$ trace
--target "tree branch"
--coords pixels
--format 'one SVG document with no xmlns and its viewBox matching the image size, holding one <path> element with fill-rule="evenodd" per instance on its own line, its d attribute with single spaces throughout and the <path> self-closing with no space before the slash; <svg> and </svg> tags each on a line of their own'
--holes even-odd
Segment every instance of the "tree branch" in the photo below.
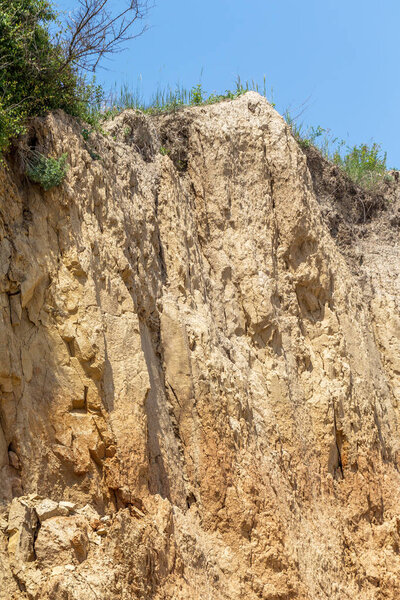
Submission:
<svg viewBox="0 0 400 600">
<path fill-rule="evenodd" d="M 71 15 L 67 21 L 67 36 L 62 36 L 63 51 L 66 59 L 59 70 L 62 70 L 71 65 L 83 70 L 94 71 L 103 57 L 112 54 L 122 51 L 125 44 L 130 40 L 142 35 L 147 29 L 146 24 L 137 32 L 132 31 L 136 22 L 141 20 L 146 16 L 149 9 L 148 0 L 126 0 L 126 7 L 119 11 L 112 10 L 112 0 L 79 0 L 79 7 L 75 13 Z"/>
</svg>

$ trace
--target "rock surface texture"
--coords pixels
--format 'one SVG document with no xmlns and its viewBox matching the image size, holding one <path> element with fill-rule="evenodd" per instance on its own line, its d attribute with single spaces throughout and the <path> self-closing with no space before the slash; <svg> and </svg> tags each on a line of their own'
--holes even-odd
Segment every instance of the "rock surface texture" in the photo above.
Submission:
<svg viewBox="0 0 400 600">
<path fill-rule="evenodd" d="M 156 117 L 126 111 L 108 124 L 109 136 L 93 133 L 84 141 L 79 123 L 59 112 L 33 123 L 28 143 L 47 154 L 69 153 L 70 171 L 61 187 L 45 192 L 22 177 L 18 153 L 0 178 L 0 600 L 390 600 L 400 598 L 400 493 L 399 450 L 400 352 L 399 203 L 394 190 L 391 208 L 354 225 L 345 252 L 338 241 L 333 212 L 340 216 L 340 189 L 327 211 L 327 198 L 284 121 L 265 100 L 251 91 L 237 100 Z"/>
</svg>

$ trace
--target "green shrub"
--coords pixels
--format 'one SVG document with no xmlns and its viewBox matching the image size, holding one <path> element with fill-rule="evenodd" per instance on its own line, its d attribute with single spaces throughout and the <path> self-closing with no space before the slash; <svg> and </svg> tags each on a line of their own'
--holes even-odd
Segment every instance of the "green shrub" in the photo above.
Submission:
<svg viewBox="0 0 400 600">
<path fill-rule="evenodd" d="M 94 160 L 100 160 L 101 158 L 101 156 L 96 152 L 93 149 L 89 148 L 88 149 L 89 154 L 93 161 Z"/>
<path fill-rule="evenodd" d="M 62 44 L 51 33 L 57 26 L 57 16 L 49 0 L 0 0 L 0 155 L 8 149 L 12 138 L 24 132 L 26 122 L 29 117 L 45 114 L 53 109 L 61 109 L 70 114 L 84 119 L 95 125 L 98 112 L 91 107 L 101 101 L 101 89 L 93 82 L 89 85 L 74 67 L 66 62 Z"/>
<path fill-rule="evenodd" d="M 84 140 L 87 141 L 88 141 L 89 137 L 91 132 L 86 128 L 83 128 L 81 132 L 81 134 Z"/>
<path fill-rule="evenodd" d="M 58 159 L 51 157 L 47 157 L 36 151 L 30 153 L 31 154 L 26 167 L 26 173 L 30 180 L 41 185 L 44 190 L 48 190 L 52 188 L 60 185 L 66 176 L 68 170 L 67 159 L 67 153 L 64 154 Z"/>
</svg>

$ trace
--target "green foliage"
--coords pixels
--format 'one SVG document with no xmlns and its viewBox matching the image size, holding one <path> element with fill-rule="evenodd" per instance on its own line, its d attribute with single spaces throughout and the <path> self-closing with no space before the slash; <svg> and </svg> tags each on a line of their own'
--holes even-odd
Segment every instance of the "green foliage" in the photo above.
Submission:
<svg viewBox="0 0 400 600">
<path fill-rule="evenodd" d="M 345 143 L 332 135 L 331 131 L 320 126 L 312 126 L 305 128 L 303 123 L 299 123 L 297 118 L 292 116 L 287 109 L 284 114 L 284 118 L 291 129 L 293 135 L 299 144 L 304 149 L 313 146 L 319 149 L 323 156 L 329 160 L 332 160 L 332 148 L 336 148 L 337 144 L 341 145 Z"/>
<path fill-rule="evenodd" d="M 386 174 L 386 162 L 387 154 L 382 152 L 380 145 L 373 143 L 372 145 L 362 144 L 353 146 L 352 148 L 348 148 L 348 152 L 342 157 L 337 151 L 333 158 L 334 162 L 344 169 L 344 170 L 354 182 L 368 188 L 372 188 L 384 178 Z"/>
<path fill-rule="evenodd" d="M 195 105 L 200 105 L 204 103 L 204 101 L 202 87 L 201 83 L 198 83 L 197 85 L 192 88 L 190 96 L 190 104 Z"/>
<path fill-rule="evenodd" d="M 81 132 L 82 136 L 85 141 L 88 141 L 90 135 L 90 131 L 86 128 L 83 128 Z"/>
<path fill-rule="evenodd" d="M 363 187 L 370 189 L 374 188 L 382 179 L 387 179 L 386 153 L 383 153 L 380 145 L 376 143 L 369 145 L 365 143 L 349 147 L 344 140 L 334 136 L 329 129 L 322 128 L 321 126 L 305 128 L 302 123 L 298 123 L 287 110 L 284 116 L 292 131 L 293 135 L 303 149 L 313 146 L 318 149 L 325 158 L 339 166 L 355 183 Z"/>
<path fill-rule="evenodd" d="M 26 169 L 26 173 L 30 180 L 41 185 L 44 190 L 48 190 L 52 188 L 60 185 L 66 176 L 68 170 L 67 159 L 67 153 L 64 154 L 58 159 L 51 157 L 47 157 L 40 153 L 33 150 L 30 155 Z"/>
<path fill-rule="evenodd" d="M 8 150 L 11 139 L 24 132 L 27 119 L 32 116 L 43 115 L 52 110 L 61 109 L 72 115 L 82 118 L 96 126 L 97 111 L 92 108 L 101 101 L 102 91 L 94 82 L 88 84 L 66 60 L 64 54 L 59 34 L 52 36 L 51 31 L 57 28 L 57 16 L 49 0 L 0 0 L 0 154 Z"/>
<path fill-rule="evenodd" d="M 171 151 L 165 147 L 163 146 L 161 146 L 159 152 L 160 150 L 160 154 L 164 156 L 170 154 Z"/>
<path fill-rule="evenodd" d="M 197 106 L 208 105 L 223 101 L 230 100 L 237 98 L 251 90 L 255 91 L 267 97 L 266 79 L 265 78 L 261 87 L 254 81 L 242 83 L 240 77 L 238 77 L 233 90 L 227 90 L 222 94 L 217 94 L 216 92 L 208 93 L 204 90 L 202 84 L 198 83 L 189 90 L 178 85 L 174 88 L 170 88 L 158 89 L 149 102 L 144 101 L 139 88 L 135 90 L 130 89 L 126 84 L 122 86 L 119 92 L 115 92 L 111 94 L 108 102 L 108 106 L 104 109 L 104 102 L 99 107 L 98 120 L 112 118 L 124 110 L 129 109 L 137 110 L 149 114 L 153 114 L 173 112 L 188 106 Z M 272 106 L 276 105 L 271 101 Z"/>
</svg>

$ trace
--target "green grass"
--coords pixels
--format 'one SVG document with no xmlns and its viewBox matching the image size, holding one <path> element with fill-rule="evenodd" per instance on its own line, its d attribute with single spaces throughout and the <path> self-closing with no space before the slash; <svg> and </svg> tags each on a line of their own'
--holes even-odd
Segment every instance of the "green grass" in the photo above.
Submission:
<svg viewBox="0 0 400 600">
<path fill-rule="evenodd" d="M 320 127 L 310 126 L 306 127 L 286 111 L 284 116 L 294 136 L 301 148 L 306 149 L 310 147 L 316 148 L 322 155 L 326 159 L 340 167 L 349 177 L 353 182 L 371 191 L 377 188 L 382 181 L 388 178 L 386 161 L 388 157 L 379 144 L 374 142 L 370 144 L 364 143 L 352 146 L 347 145 L 344 140 L 333 135 L 331 130 Z"/>
<path fill-rule="evenodd" d="M 270 104 L 275 107 L 271 90 L 268 98 L 266 80 L 265 76 L 261 86 L 255 80 L 242 82 L 241 78 L 237 77 L 234 88 L 219 94 L 215 92 L 207 93 L 200 83 L 188 89 L 178 85 L 174 88 L 169 87 L 162 89 L 158 89 L 149 102 L 145 102 L 139 88 L 132 90 L 126 84 L 117 92 L 111 93 L 107 103 L 99 103 L 97 107 L 92 107 L 93 121 L 98 122 L 112 118 L 127 109 L 139 110 L 147 114 L 162 114 L 177 111 L 185 107 L 196 106 L 203 106 L 237 98 L 249 91 L 256 91 L 269 100 Z M 328 129 L 318 126 L 305 126 L 287 110 L 283 115 L 299 145 L 304 149 L 313 146 L 328 160 L 336 164 L 357 184 L 369 189 L 375 188 L 387 176 L 386 155 L 376 143 L 351 146 L 346 145 L 345 141 L 337 137 Z M 161 148 L 160 153 L 165 154 L 166 150 Z"/>
<path fill-rule="evenodd" d="M 159 114 L 173 112 L 189 106 L 203 106 L 237 98 L 251 90 L 256 91 L 267 98 L 266 78 L 260 86 L 255 80 L 243 82 L 238 76 L 233 89 L 225 90 L 225 93 L 207 92 L 200 82 L 189 89 L 182 86 L 159 88 L 148 103 L 144 100 L 139 88 L 132 90 L 127 84 L 123 85 L 119 91 L 115 91 L 110 94 L 107 102 L 103 101 L 92 107 L 92 117 L 100 121 L 112 118 L 127 109 L 139 110 L 147 114 Z M 271 99 L 271 104 L 274 105 Z"/>
<path fill-rule="evenodd" d="M 372 143 L 371 145 L 363 144 L 347 148 L 347 153 L 341 156 L 340 152 L 336 152 L 333 157 L 333 161 L 340 166 L 355 183 L 373 191 L 381 181 L 388 178 L 386 162 L 387 155 L 378 144 Z"/>
<path fill-rule="evenodd" d="M 345 141 L 333 135 L 331 130 L 317 126 L 305 126 L 292 116 L 288 110 L 283 114 L 295 138 L 303 149 L 313 146 L 328 160 L 336 164 L 357 184 L 369 189 L 373 189 L 387 176 L 386 155 L 377 143 L 356 145 L 351 147 L 346 145 Z M 261 87 L 254 80 L 244 82 L 238 77 L 232 90 L 227 90 L 219 95 L 215 92 L 207 93 L 200 83 L 188 89 L 178 85 L 174 88 L 159 89 L 148 103 L 144 101 L 139 89 L 132 91 L 127 85 L 123 86 L 119 92 L 111 95 L 107 106 L 99 107 L 97 121 L 112 118 L 124 110 L 129 109 L 139 110 L 147 114 L 159 114 L 173 112 L 188 106 L 203 106 L 237 98 L 251 90 L 258 92 L 269 100 L 271 104 L 275 106 L 272 100 L 272 89 L 270 93 L 271 100 L 267 95 L 267 89 L 265 76 Z M 165 149 L 161 147 L 160 152 L 165 154 Z"/>
</svg>

